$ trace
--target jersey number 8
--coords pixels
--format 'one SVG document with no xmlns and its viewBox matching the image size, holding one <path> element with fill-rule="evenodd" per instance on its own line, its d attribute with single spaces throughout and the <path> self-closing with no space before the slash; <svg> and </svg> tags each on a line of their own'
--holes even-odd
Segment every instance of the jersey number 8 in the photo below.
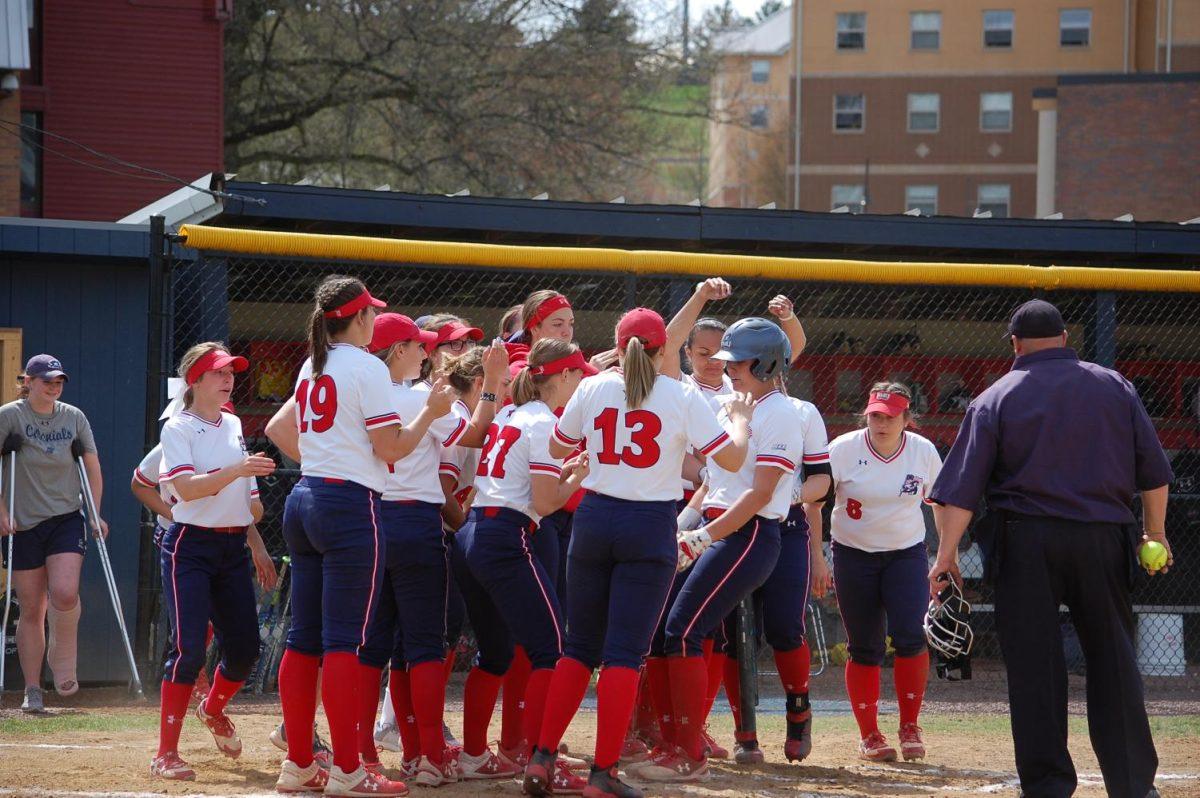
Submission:
<svg viewBox="0 0 1200 798">
<path fill-rule="evenodd" d="M 298 405 L 299 431 L 303 433 L 309 432 L 310 424 L 313 432 L 321 433 L 330 429 L 333 425 L 337 410 L 337 389 L 333 378 L 328 375 L 321 375 L 315 381 L 307 379 L 301 381 L 297 388 L 295 397 Z"/>
</svg>

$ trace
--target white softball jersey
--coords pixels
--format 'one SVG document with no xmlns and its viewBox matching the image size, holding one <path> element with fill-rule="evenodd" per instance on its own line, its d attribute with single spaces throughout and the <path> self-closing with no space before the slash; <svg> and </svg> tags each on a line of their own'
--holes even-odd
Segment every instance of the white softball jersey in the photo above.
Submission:
<svg viewBox="0 0 1200 798">
<path fill-rule="evenodd" d="M 442 505 L 445 499 L 438 476 L 440 463 L 443 452 L 456 444 L 462 437 L 469 423 L 470 416 L 463 403 L 459 402 L 452 406 L 451 412 L 431 422 L 426 432 L 409 455 L 387 466 L 387 478 L 382 495 L 383 501 L 420 501 Z M 426 405 L 430 392 L 393 383 L 392 388 L 393 407 L 403 423 L 411 423 Z"/>
<path fill-rule="evenodd" d="M 789 396 L 789 400 L 800 412 L 804 445 L 801 463 L 810 467 L 829 463 L 829 443 L 825 424 L 819 411 L 813 403 Z M 800 503 L 803 480 L 802 469 L 797 469 L 793 483 L 792 504 Z"/>
<path fill-rule="evenodd" d="M 584 442 L 589 455 L 589 473 L 581 487 L 609 496 L 628 500 L 657 501 L 679 500 L 683 494 L 680 478 L 684 454 L 689 446 L 708 457 L 730 443 L 731 439 L 698 389 L 677 380 L 658 374 L 650 394 L 638 409 L 626 407 L 624 376 L 618 369 L 584 380 L 568 402 L 554 431 L 555 438 L 562 444 L 574 447 Z"/>
<path fill-rule="evenodd" d="M 212 423 L 185 409 L 166 422 L 161 433 L 162 460 L 159 477 L 159 484 L 166 487 L 175 522 L 209 528 L 247 526 L 253 522 L 250 501 L 258 493 L 256 481 L 253 477 L 237 477 L 215 495 L 187 501 L 180 496 L 172 482 L 183 475 L 206 475 L 240 462 L 247 453 L 240 420 L 237 416 L 222 412 L 218 420 Z"/>
<path fill-rule="evenodd" d="M 680 380 L 697 389 L 709 404 L 715 414 L 720 410 L 719 398 L 733 393 L 733 387 L 728 375 L 722 374 L 720 386 L 712 386 L 699 381 L 691 374 L 684 374 Z"/>
<path fill-rule="evenodd" d="M 162 458 L 162 447 L 161 442 L 151 449 L 135 469 L 133 476 L 134 480 L 146 487 L 157 489 L 160 496 L 166 504 L 173 505 L 178 501 L 168 491 L 165 485 L 159 482 Z M 159 527 L 166 530 L 171 524 L 171 520 L 156 514 L 156 520 Z"/>
<path fill-rule="evenodd" d="M 335 344 L 329 352 L 324 372 L 313 380 L 311 360 L 306 360 L 299 373 L 295 391 L 302 473 L 306 476 L 346 480 L 360 484 L 377 492 L 383 492 L 387 475 L 386 463 L 376 457 L 368 435 L 369 430 L 402 423 L 393 405 L 392 385 L 388 369 L 383 361 L 350 344 Z"/>
<path fill-rule="evenodd" d="M 541 520 L 533 506 L 532 476 L 539 475 L 561 478 L 563 461 L 550 455 L 549 444 L 557 419 L 546 403 L 536 400 L 520 406 L 508 405 L 498 413 L 489 431 L 476 471 L 475 485 L 477 492 L 473 507 L 504 507 L 523 513 L 536 522 Z"/>
<path fill-rule="evenodd" d="M 735 473 L 722 468 L 713 460 L 709 466 L 709 488 L 703 503 L 705 509 L 712 507 L 728 509 L 747 491 L 753 487 L 755 472 L 758 467 L 772 467 L 780 469 L 783 473 L 766 505 L 757 512 L 758 516 L 770 519 L 784 519 L 789 511 L 793 493 L 793 476 L 802 460 L 805 443 L 801 412 L 788 396 L 777 390 L 773 390 L 759 399 L 755 404 L 750 425 L 749 450 L 741 468 Z M 732 397 L 722 397 L 721 420 L 728 422 L 727 404 Z"/>
<path fill-rule="evenodd" d="M 868 552 L 879 552 L 905 549 L 925 540 L 926 528 L 921 506 L 940 472 L 942 461 L 933 443 L 919 434 L 905 430 L 899 449 L 887 459 L 872 447 L 866 428 L 838 436 L 830 445 L 830 459 L 836 499 L 831 518 L 831 536 L 836 542 Z"/>
</svg>

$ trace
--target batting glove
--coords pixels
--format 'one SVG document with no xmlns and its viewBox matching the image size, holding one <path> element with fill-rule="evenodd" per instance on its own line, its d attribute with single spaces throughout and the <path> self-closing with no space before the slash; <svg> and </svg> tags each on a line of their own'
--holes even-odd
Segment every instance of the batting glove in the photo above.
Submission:
<svg viewBox="0 0 1200 798">
<path fill-rule="evenodd" d="M 677 572 L 682 572 L 691 566 L 713 542 L 711 537 L 706 528 L 702 527 L 698 529 L 682 532 L 677 536 L 678 552 Z"/>
<path fill-rule="evenodd" d="M 679 531 L 688 531 L 696 529 L 701 526 L 703 522 L 703 518 L 700 512 L 691 507 L 685 507 L 680 513 L 677 518 L 677 526 Z"/>
</svg>

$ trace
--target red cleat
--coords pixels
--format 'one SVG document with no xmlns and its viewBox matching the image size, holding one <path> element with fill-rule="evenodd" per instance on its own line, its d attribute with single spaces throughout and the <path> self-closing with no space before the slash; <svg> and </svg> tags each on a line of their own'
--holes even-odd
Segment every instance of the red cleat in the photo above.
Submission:
<svg viewBox="0 0 1200 798">
<path fill-rule="evenodd" d="M 702 739 L 707 758 L 712 759 L 724 760 L 729 759 L 730 755 L 729 751 L 719 744 L 711 735 L 706 724 L 702 732 Z"/>
<path fill-rule="evenodd" d="M 925 758 L 926 751 L 922 736 L 922 729 L 914 721 L 902 725 L 899 730 L 900 746 L 900 753 L 905 761 L 911 761 Z"/>
<path fill-rule="evenodd" d="M 153 758 L 150 768 L 151 775 L 170 780 L 195 781 L 195 772 L 189 765 L 180 758 L 177 752 L 170 752 Z"/>
<path fill-rule="evenodd" d="M 887 741 L 880 731 L 874 731 L 860 742 L 859 755 L 862 760 L 892 762 L 897 760 L 897 752 Z"/>
<path fill-rule="evenodd" d="M 323 792 L 328 782 L 329 776 L 328 771 L 314 761 L 306 768 L 301 768 L 289 760 L 284 760 L 276 786 L 276 791 L 284 794 L 295 793 Z"/>
<path fill-rule="evenodd" d="M 242 743 L 231 720 L 222 712 L 211 716 L 205 713 L 204 709 L 205 703 L 201 702 L 196 708 L 196 715 L 199 720 L 212 734 L 218 750 L 224 755 L 235 760 L 240 756 L 242 749 Z"/>
</svg>

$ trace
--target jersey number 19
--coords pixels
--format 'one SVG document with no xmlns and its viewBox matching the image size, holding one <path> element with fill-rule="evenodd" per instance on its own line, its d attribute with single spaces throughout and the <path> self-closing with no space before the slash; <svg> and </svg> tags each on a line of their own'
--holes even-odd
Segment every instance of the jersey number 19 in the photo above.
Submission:
<svg viewBox="0 0 1200 798">
<path fill-rule="evenodd" d="M 333 378 L 328 375 L 321 375 L 315 381 L 307 379 L 301 381 L 297 387 L 295 396 L 299 412 L 299 432 L 306 433 L 311 428 L 313 432 L 321 433 L 330 429 L 333 425 L 337 410 L 337 389 Z"/>
</svg>

